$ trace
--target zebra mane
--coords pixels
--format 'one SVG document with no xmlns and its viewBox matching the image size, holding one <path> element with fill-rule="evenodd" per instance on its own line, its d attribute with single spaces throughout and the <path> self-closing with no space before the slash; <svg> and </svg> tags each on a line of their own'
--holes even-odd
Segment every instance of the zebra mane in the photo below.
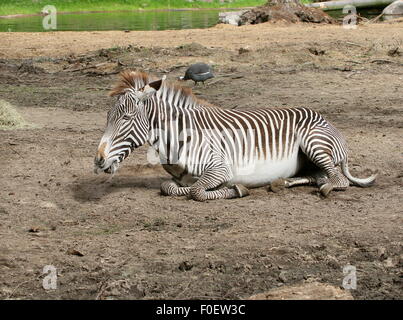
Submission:
<svg viewBox="0 0 403 320">
<path fill-rule="evenodd" d="M 109 94 L 111 96 L 115 96 L 119 95 L 123 93 L 128 89 L 133 89 L 137 90 L 143 88 L 147 84 L 157 79 L 144 72 L 125 70 L 119 74 L 119 80 L 115 86 Z"/>
<path fill-rule="evenodd" d="M 194 95 L 191 88 L 184 87 L 176 83 L 172 83 L 164 81 L 162 86 L 158 92 L 160 97 L 169 101 L 175 101 L 183 107 L 188 108 L 199 106 L 205 106 L 216 107 L 208 102 L 198 98 Z M 122 94 L 128 89 L 139 90 L 149 83 L 158 80 L 158 78 L 147 73 L 144 72 L 127 70 L 120 73 L 120 79 L 109 94 L 111 96 L 116 96 Z"/>
</svg>

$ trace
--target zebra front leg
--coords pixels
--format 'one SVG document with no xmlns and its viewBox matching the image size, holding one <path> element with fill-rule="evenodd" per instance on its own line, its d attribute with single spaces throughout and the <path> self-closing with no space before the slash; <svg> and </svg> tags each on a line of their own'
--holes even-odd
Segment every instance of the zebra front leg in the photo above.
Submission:
<svg viewBox="0 0 403 320">
<path fill-rule="evenodd" d="M 220 167 L 220 168 L 209 169 L 201 176 L 199 180 L 190 187 L 190 194 L 192 198 L 197 201 L 201 201 L 221 199 L 226 199 L 242 197 L 249 195 L 249 190 L 245 186 L 241 185 L 235 185 L 231 188 L 227 187 L 223 187 L 216 190 L 210 190 L 216 188 L 224 184 L 229 181 L 232 177 L 232 175 L 228 169 Z"/>
<path fill-rule="evenodd" d="M 213 200 L 222 199 L 241 198 L 249 195 L 249 190 L 245 186 L 237 184 L 232 187 L 223 187 L 219 189 L 207 191 L 202 187 L 191 187 L 191 191 L 190 193 L 193 200 L 200 201 Z"/>
<path fill-rule="evenodd" d="M 190 187 L 180 187 L 175 181 L 171 180 L 172 181 L 166 181 L 162 183 L 160 187 L 161 191 L 161 194 L 167 196 L 186 196 L 190 194 Z"/>
</svg>

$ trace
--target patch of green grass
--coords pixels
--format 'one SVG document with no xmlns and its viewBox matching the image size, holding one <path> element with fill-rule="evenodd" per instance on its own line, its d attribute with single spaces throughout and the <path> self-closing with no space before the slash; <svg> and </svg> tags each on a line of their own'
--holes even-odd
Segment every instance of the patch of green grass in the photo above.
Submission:
<svg viewBox="0 0 403 320">
<path fill-rule="evenodd" d="M 303 4 L 309 4 L 315 2 L 312 0 L 301 0 L 299 1 Z M 325 0 L 324 0 L 322 1 L 327 1 Z"/>
<path fill-rule="evenodd" d="M 167 9 L 190 8 L 232 8 L 254 6 L 262 5 L 268 0 L 234 0 L 231 2 L 227 1 L 213 0 L 209 2 L 201 0 L 195 0 L 191 1 L 187 0 L 1 0 L 0 15 L 29 14 L 40 13 L 46 5 L 54 5 L 59 12 L 95 11 L 105 11 L 134 10 L 143 9 L 147 10 L 154 9 Z"/>
<path fill-rule="evenodd" d="M 6 101 L 2 100 L 0 100 L 0 130 L 6 130 L 23 128 L 28 126 L 24 119 L 12 105 Z"/>
</svg>

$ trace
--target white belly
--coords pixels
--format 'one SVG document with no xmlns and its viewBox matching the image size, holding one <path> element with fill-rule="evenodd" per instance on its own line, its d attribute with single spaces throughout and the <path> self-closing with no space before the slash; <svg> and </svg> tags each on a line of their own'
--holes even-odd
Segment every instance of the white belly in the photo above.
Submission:
<svg viewBox="0 0 403 320">
<path fill-rule="evenodd" d="M 257 187 L 266 185 L 279 178 L 286 178 L 294 176 L 297 172 L 299 168 L 298 153 L 297 151 L 288 158 L 281 160 L 256 160 L 248 165 L 244 165 L 239 167 L 233 167 L 234 178 L 228 184 L 241 184 L 248 187 Z"/>
</svg>

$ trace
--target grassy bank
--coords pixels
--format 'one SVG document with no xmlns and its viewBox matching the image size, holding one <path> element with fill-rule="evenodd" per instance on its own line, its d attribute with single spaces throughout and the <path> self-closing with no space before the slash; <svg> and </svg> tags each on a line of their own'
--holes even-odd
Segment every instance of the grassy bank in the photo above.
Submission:
<svg viewBox="0 0 403 320">
<path fill-rule="evenodd" d="M 223 1 L 217 0 L 208 1 L 198 0 L 188 1 L 190 0 L 0 0 L 0 15 L 27 14 L 32 14 L 41 12 L 42 8 L 47 5 L 54 5 L 59 12 L 94 11 L 107 11 L 149 9 L 167 9 L 190 8 L 209 8 L 244 7 L 261 5 L 268 0 L 227 0 Z"/>
</svg>

